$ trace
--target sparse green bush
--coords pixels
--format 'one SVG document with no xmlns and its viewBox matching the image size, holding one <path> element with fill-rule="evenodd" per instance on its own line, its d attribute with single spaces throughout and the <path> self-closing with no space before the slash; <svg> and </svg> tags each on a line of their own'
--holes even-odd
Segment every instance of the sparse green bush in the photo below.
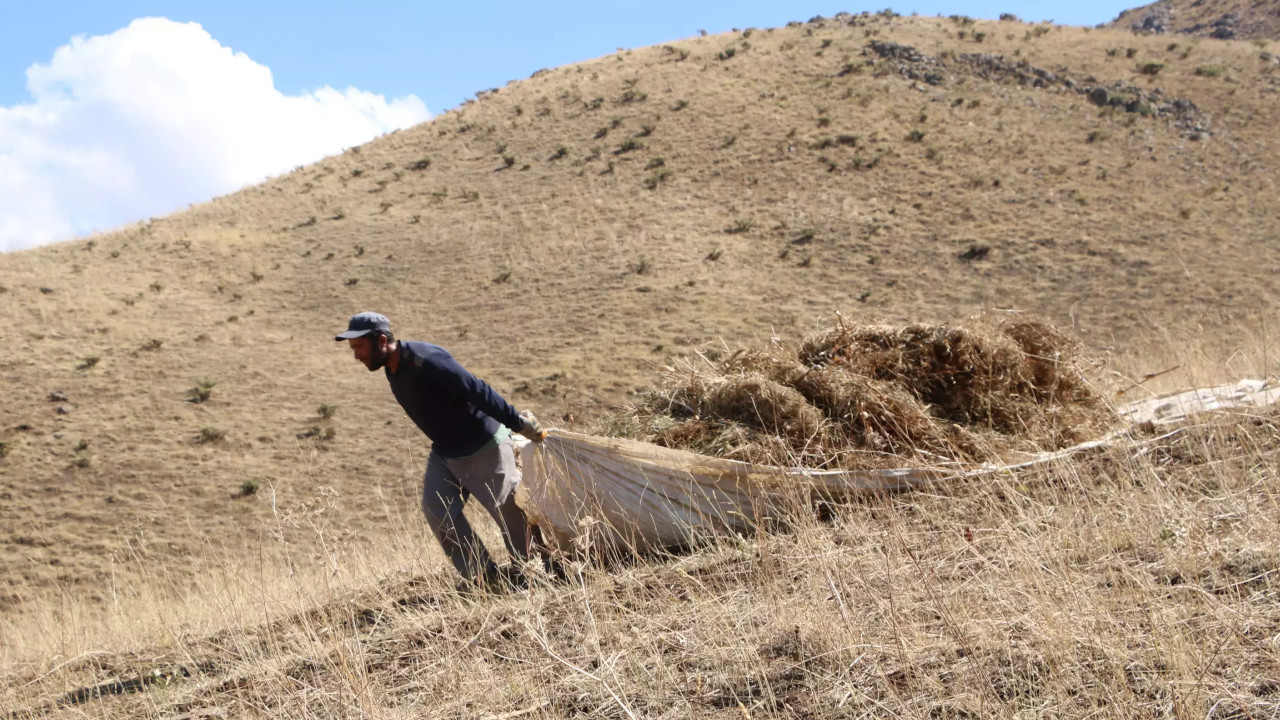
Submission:
<svg viewBox="0 0 1280 720">
<path fill-rule="evenodd" d="M 917 129 L 912 129 L 906 137 L 906 140 L 910 142 L 922 142 L 926 134 L 924 131 Z"/>
<path fill-rule="evenodd" d="M 614 153 L 615 155 L 619 155 L 645 148 L 644 145 L 636 140 L 632 139 L 628 139 L 622 143 Z"/>
<path fill-rule="evenodd" d="M 1087 137 L 1087 142 L 1091 144 L 1099 142 L 1108 139 L 1109 135 L 1103 130 L 1094 130 L 1089 133 Z"/>
<path fill-rule="evenodd" d="M 552 161 L 564 158 L 568 155 L 569 151 L 566 146 L 561 146 L 550 156 L 549 160 L 553 160 Z"/>
<path fill-rule="evenodd" d="M 725 61 L 734 57 L 737 51 L 735 47 L 731 46 L 716 54 L 717 60 L 721 61 Z"/>
<path fill-rule="evenodd" d="M 755 228 L 757 224 L 755 220 L 751 218 L 739 218 L 730 226 L 725 229 L 725 234 L 739 234 L 748 232 Z"/>
<path fill-rule="evenodd" d="M 239 490 L 239 496 L 244 497 L 250 496 L 256 494 L 260 488 L 260 482 L 254 479 L 246 479 L 242 481 Z"/>
<path fill-rule="evenodd" d="M 299 439 L 307 439 L 332 440 L 336 435 L 336 430 L 332 427 L 327 427 L 323 428 L 317 425 L 313 425 L 300 432 L 295 436 Z"/>
<path fill-rule="evenodd" d="M 676 103 L 672 108 L 672 111 L 681 111 L 689 106 L 689 101 L 684 99 L 680 99 Z"/>
<path fill-rule="evenodd" d="M 211 397 L 212 389 L 216 386 L 216 382 L 207 378 L 201 378 L 196 381 L 196 386 L 190 389 L 188 393 L 191 397 L 192 402 L 198 403 L 202 403 L 206 401 Z"/>
<path fill-rule="evenodd" d="M 1195 75 L 1202 77 L 1215 78 L 1219 77 L 1222 73 L 1222 68 L 1219 66 L 1200 66 L 1195 69 Z"/>
<path fill-rule="evenodd" d="M 151 338 L 139 348 L 144 351 L 154 351 L 160 349 L 163 344 L 163 340 L 158 338 Z"/>
<path fill-rule="evenodd" d="M 1147 62 L 1139 64 L 1138 71 L 1142 74 L 1152 76 L 1159 74 L 1161 70 L 1165 67 L 1165 63 L 1159 62 Z"/>
<path fill-rule="evenodd" d="M 317 407 L 317 412 L 320 417 L 326 420 L 332 419 L 338 410 L 338 406 L 329 404 L 322 403 Z"/>
<path fill-rule="evenodd" d="M 878 154 L 870 158 L 859 156 L 854 157 L 852 162 L 855 169 L 862 170 L 870 170 L 875 168 L 883 156 Z"/>
<path fill-rule="evenodd" d="M 517 159 L 513 156 L 509 155 L 505 155 L 502 159 L 505 168 L 511 168 L 515 163 Z"/>
<path fill-rule="evenodd" d="M 202 444 L 208 444 L 218 442 L 224 440 L 227 434 L 225 430 L 210 426 L 206 426 L 201 429 L 197 438 L 197 443 Z"/>
<path fill-rule="evenodd" d="M 642 125 L 640 130 L 636 136 L 639 137 L 647 137 L 651 135 L 655 128 L 653 125 Z"/>
<path fill-rule="evenodd" d="M 101 358 L 98 356 L 87 356 L 82 358 L 80 363 L 76 368 L 80 370 L 87 370 L 93 368 L 99 363 Z"/>
<path fill-rule="evenodd" d="M 646 170 L 650 170 L 666 166 L 665 165 L 665 158 L 661 157 L 654 157 L 650 159 L 645 168 Z"/>
<path fill-rule="evenodd" d="M 642 255 L 639 259 L 629 265 L 628 268 L 631 272 L 637 275 L 646 275 L 654 268 L 650 258 Z"/>
<path fill-rule="evenodd" d="M 654 173 L 644 181 L 644 185 L 648 190 L 653 190 L 668 180 L 672 174 L 669 170 L 663 169 Z"/>
</svg>

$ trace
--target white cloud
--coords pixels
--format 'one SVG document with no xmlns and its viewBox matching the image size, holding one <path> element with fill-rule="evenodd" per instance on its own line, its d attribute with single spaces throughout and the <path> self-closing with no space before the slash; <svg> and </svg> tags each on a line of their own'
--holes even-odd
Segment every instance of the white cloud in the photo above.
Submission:
<svg viewBox="0 0 1280 720">
<path fill-rule="evenodd" d="M 222 45 L 197 24 L 147 17 L 107 36 L 78 37 L 56 51 L 48 65 L 36 64 L 26 71 L 32 103 L 0 108 L 0 250 L 11 250 L 107 229 L 223 194 L 389 132 L 425 121 L 429 116 L 426 106 L 414 95 L 392 99 L 353 88 L 341 91 L 326 87 L 304 95 L 288 96 L 275 89 L 270 69 Z"/>
</svg>

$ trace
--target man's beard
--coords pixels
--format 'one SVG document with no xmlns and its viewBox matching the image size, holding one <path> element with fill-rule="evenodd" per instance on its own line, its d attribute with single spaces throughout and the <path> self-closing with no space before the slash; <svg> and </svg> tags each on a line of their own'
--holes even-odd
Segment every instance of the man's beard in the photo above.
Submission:
<svg viewBox="0 0 1280 720">
<path fill-rule="evenodd" d="M 370 360 L 366 367 L 372 372 L 382 369 L 387 363 L 389 358 L 390 353 L 385 351 L 379 354 L 375 350 L 371 355 Z"/>
</svg>

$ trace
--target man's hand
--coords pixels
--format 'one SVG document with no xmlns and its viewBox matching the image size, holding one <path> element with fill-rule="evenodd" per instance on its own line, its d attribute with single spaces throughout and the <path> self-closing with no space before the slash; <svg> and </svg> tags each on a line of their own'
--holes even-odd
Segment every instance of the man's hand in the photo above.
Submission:
<svg viewBox="0 0 1280 720">
<path fill-rule="evenodd" d="M 531 413 L 524 417 L 525 424 L 518 432 L 525 437 L 536 443 L 540 443 L 546 438 L 547 434 L 538 421 Z"/>
</svg>

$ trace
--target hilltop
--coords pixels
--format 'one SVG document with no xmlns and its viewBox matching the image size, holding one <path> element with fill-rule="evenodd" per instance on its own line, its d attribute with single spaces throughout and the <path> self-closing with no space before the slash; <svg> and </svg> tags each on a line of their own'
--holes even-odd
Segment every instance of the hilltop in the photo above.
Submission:
<svg viewBox="0 0 1280 720">
<path fill-rule="evenodd" d="M 1108 25 L 1113 28 L 1155 34 L 1181 34 L 1227 40 L 1231 39 L 1268 41 L 1280 38 L 1280 4 L 1274 1 L 1216 0 L 1161 0 L 1154 3 L 1125 11 Z"/>
<path fill-rule="evenodd" d="M 285 572 L 332 563 L 421 528 L 415 498 L 427 448 L 385 388 L 330 339 L 353 311 L 385 311 L 402 337 L 438 341 L 515 402 L 558 425 L 576 426 L 615 407 L 654 382 L 662 366 L 707 346 L 731 347 L 776 337 L 793 340 L 830 323 L 834 314 L 891 322 L 947 321 L 990 307 L 1032 311 L 1079 335 L 1091 350 L 1139 373 L 1166 370 L 1169 345 L 1192 337 L 1240 363 L 1230 350 L 1260 335 L 1280 289 L 1277 114 L 1280 68 L 1253 43 L 1143 36 L 1109 30 L 880 14 L 820 19 L 618 52 L 489 90 L 453 112 L 231 195 L 112 233 L 0 257 L 0 310 L 14 322 L 0 357 L 8 394 L 0 410 L 0 612 L 14 619 L 71 597 L 93 608 L 163 588 L 180 594 L 190 580 L 237 572 L 249 558 Z"/>
</svg>

